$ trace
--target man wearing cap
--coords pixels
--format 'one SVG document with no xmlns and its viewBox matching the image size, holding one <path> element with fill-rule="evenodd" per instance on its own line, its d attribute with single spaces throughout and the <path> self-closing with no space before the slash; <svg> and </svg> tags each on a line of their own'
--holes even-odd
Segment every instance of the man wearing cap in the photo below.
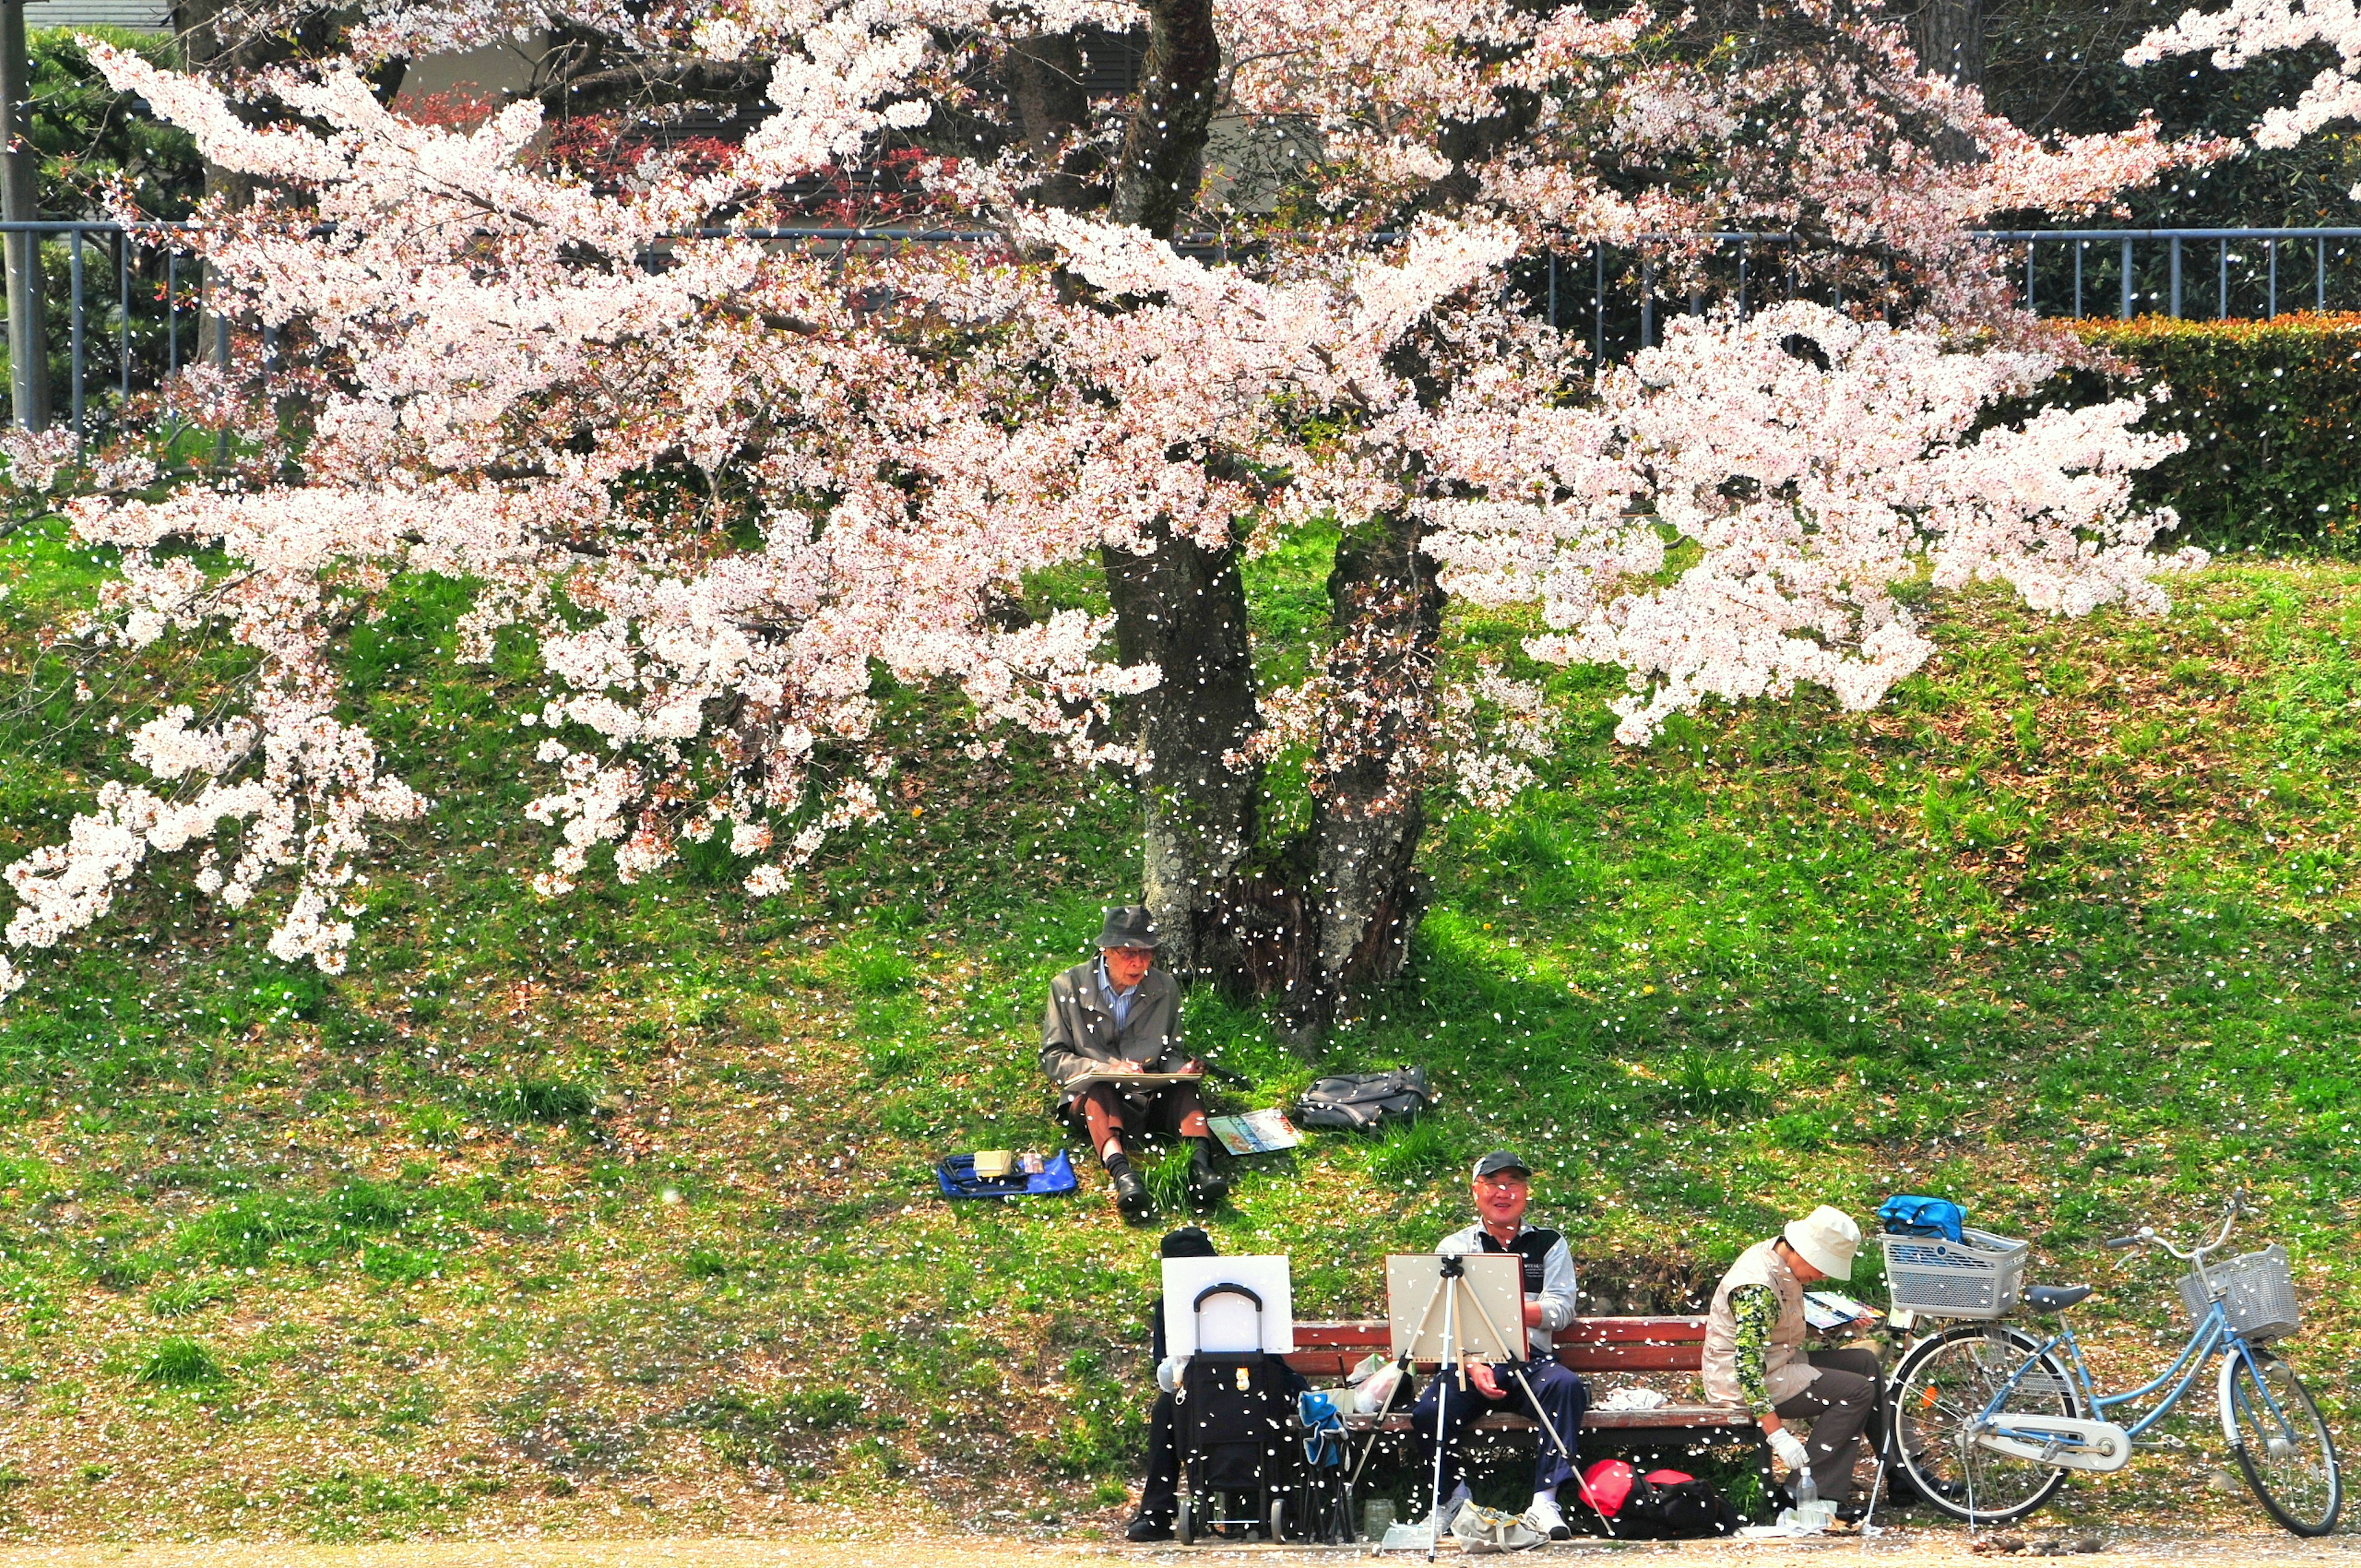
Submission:
<svg viewBox="0 0 2361 1568">
<path fill-rule="evenodd" d="M 1590 1403 L 1587 1385 L 1555 1359 L 1554 1334 L 1576 1319 L 1576 1277 L 1569 1249 L 1559 1233 L 1524 1223 L 1531 1198 L 1531 1165 L 1512 1151 L 1498 1150 L 1480 1157 L 1474 1166 L 1472 1192 L 1478 1223 L 1444 1238 L 1435 1250 L 1444 1256 L 1514 1253 L 1523 1263 L 1523 1318 L 1530 1358 L 1521 1366 L 1535 1413 L 1554 1430 L 1570 1453 L 1576 1451 L 1577 1429 Z M 1470 1497 L 1457 1448 L 1470 1423 L 1483 1414 L 1495 1412 L 1513 1392 L 1525 1404 L 1514 1365 L 1470 1364 L 1465 1390 L 1447 1366 L 1431 1380 L 1413 1409 L 1412 1423 L 1422 1443 L 1422 1474 L 1433 1473 L 1437 1442 L 1443 1444 L 1444 1497 L 1433 1522 L 1439 1538 Z M 1535 1470 L 1535 1492 L 1526 1522 L 1555 1540 L 1571 1537 L 1557 1500 L 1558 1489 L 1575 1472 L 1545 1432 L 1541 1438 Z M 1437 1434 L 1437 1406 L 1444 1410 L 1443 1431 Z M 1449 1399 L 1440 1398 L 1446 1379 L 1451 1383 Z"/>
<path fill-rule="evenodd" d="M 1144 905 L 1107 906 L 1096 958 L 1069 970 L 1052 981 L 1043 1027 L 1041 1066 L 1061 1091 L 1059 1114 L 1082 1123 L 1109 1175 L 1116 1202 L 1126 1218 L 1143 1221 L 1154 1212 L 1154 1202 L 1131 1163 L 1126 1141 L 1149 1130 L 1179 1135 L 1191 1142 L 1190 1192 L 1194 1202 L 1210 1207 L 1225 1194 L 1228 1183 L 1217 1168 L 1202 1102 L 1195 1083 L 1126 1086 L 1104 1080 L 1108 1074 L 1180 1071 L 1200 1067 L 1180 1047 L 1179 991 L 1170 976 L 1153 966 L 1160 938 Z"/>
<path fill-rule="evenodd" d="M 1844 1507 L 1850 1502 L 1853 1470 L 1864 1430 L 1882 1432 L 1883 1386 L 1878 1355 L 1871 1349 L 1806 1350 L 1805 1291 L 1824 1278 L 1849 1279 L 1861 1238 L 1860 1227 L 1840 1211 L 1825 1204 L 1741 1254 L 1719 1283 L 1710 1303 L 1701 1371 L 1708 1396 L 1718 1403 L 1746 1406 L 1756 1416 L 1776 1456 L 1792 1470 L 1809 1469 L 1817 1496 Z M 1799 1439 L 1786 1422 L 1809 1421 L 1809 1442 Z M 1856 1332 L 1874 1326 L 1873 1317 L 1850 1324 Z"/>
</svg>

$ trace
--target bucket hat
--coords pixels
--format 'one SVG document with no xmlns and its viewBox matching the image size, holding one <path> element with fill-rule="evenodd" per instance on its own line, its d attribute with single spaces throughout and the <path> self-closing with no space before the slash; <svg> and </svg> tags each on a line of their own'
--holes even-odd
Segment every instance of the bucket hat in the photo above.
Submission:
<svg viewBox="0 0 2361 1568">
<path fill-rule="evenodd" d="M 1806 1217 L 1789 1222 L 1783 1230 L 1784 1238 L 1794 1251 L 1823 1274 L 1834 1279 L 1849 1279 L 1861 1241 L 1860 1228 L 1850 1217 L 1832 1206 L 1821 1205 Z"/>
<path fill-rule="evenodd" d="M 1096 943 L 1099 948 L 1156 948 L 1160 946 L 1161 937 L 1155 926 L 1149 911 L 1143 905 L 1113 905 L 1105 907 L 1104 926 Z"/>
</svg>

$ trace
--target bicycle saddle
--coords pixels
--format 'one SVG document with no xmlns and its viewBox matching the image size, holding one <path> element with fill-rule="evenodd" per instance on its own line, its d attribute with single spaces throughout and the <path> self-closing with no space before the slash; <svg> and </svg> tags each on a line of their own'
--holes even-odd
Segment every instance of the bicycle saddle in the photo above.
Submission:
<svg viewBox="0 0 2361 1568">
<path fill-rule="evenodd" d="M 2023 1298 L 2026 1305 L 2035 1312 L 2046 1314 L 2059 1312 L 2082 1301 L 2092 1294 L 2094 1287 L 2088 1285 L 2056 1287 L 2035 1286 L 2024 1289 Z"/>
</svg>

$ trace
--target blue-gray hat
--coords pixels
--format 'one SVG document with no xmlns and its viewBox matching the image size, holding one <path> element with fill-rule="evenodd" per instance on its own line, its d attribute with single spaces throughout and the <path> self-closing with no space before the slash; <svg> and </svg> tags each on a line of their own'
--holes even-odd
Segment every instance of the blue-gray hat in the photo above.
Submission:
<svg viewBox="0 0 2361 1568">
<path fill-rule="evenodd" d="M 1104 927 L 1095 945 L 1102 949 L 1128 948 L 1152 949 L 1160 946 L 1161 938 L 1147 907 L 1143 905 L 1114 905 L 1105 907 Z"/>
</svg>

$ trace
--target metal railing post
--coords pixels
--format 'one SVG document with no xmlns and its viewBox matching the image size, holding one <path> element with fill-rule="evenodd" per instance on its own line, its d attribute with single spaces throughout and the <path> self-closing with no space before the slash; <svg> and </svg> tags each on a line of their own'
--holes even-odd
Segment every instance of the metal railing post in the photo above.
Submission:
<svg viewBox="0 0 2361 1568">
<path fill-rule="evenodd" d="M 2084 263 L 2088 241 L 2078 239 L 2074 242 L 2073 259 L 2073 318 L 2080 321 L 2085 314 L 2084 293 Z"/>
<path fill-rule="evenodd" d="M 1558 274 L 1557 258 L 1554 249 L 1547 254 L 1547 305 L 1549 324 L 1554 333 L 1558 327 Z"/>
<path fill-rule="evenodd" d="M 2133 267 L 2134 259 L 2132 238 L 2127 236 L 2121 241 L 2121 289 L 2119 319 L 2127 321 L 2132 318 L 2135 297 Z"/>
<path fill-rule="evenodd" d="M 1606 276 L 1605 246 L 1601 241 L 1594 246 L 1594 361 L 1604 360 L 1604 323 Z"/>
<path fill-rule="evenodd" d="M 1748 242 L 1742 238 L 1739 243 L 1739 268 L 1738 309 L 1739 319 L 1742 323 L 1748 317 L 1748 291 L 1750 257 Z"/>
<path fill-rule="evenodd" d="M 1652 258 L 1643 250 L 1642 259 L 1641 344 L 1642 350 L 1654 345 L 1653 310 L 1653 267 Z"/>
<path fill-rule="evenodd" d="M 2315 311 L 2325 313 L 2325 263 L 2327 241 L 2325 236 L 2315 239 Z"/>
<path fill-rule="evenodd" d="M 2035 284 L 2037 241 L 2028 237 L 2026 244 L 2025 295 L 2025 305 L 2028 313 L 2037 313 Z"/>
<path fill-rule="evenodd" d="M 71 425 L 78 439 L 84 434 L 86 362 L 85 334 L 86 323 L 85 270 L 83 252 L 83 231 L 78 227 L 69 230 L 71 295 Z"/>
<path fill-rule="evenodd" d="M 2218 245 L 2217 320 L 2227 320 L 2228 265 L 2228 247 L 2230 241 L 2224 236 Z"/>
<path fill-rule="evenodd" d="M 132 387 L 131 238 L 128 230 L 118 230 L 115 237 L 118 261 L 118 307 L 120 312 L 119 364 L 120 403 L 116 416 L 119 422 L 130 400 Z"/>
<path fill-rule="evenodd" d="M 2268 269 L 2267 278 L 2267 319 L 2275 319 L 2279 313 L 2277 305 L 2278 280 L 2278 239 L 2272 238 L 2267 241 Z"/>
<path fill-rule="evenodd" d="M 2169 266 L 2170 313 L 2176 320 L 2183 315 L 2182 238 L 2176 235 L 2169 242 Z"/>
</svg>

